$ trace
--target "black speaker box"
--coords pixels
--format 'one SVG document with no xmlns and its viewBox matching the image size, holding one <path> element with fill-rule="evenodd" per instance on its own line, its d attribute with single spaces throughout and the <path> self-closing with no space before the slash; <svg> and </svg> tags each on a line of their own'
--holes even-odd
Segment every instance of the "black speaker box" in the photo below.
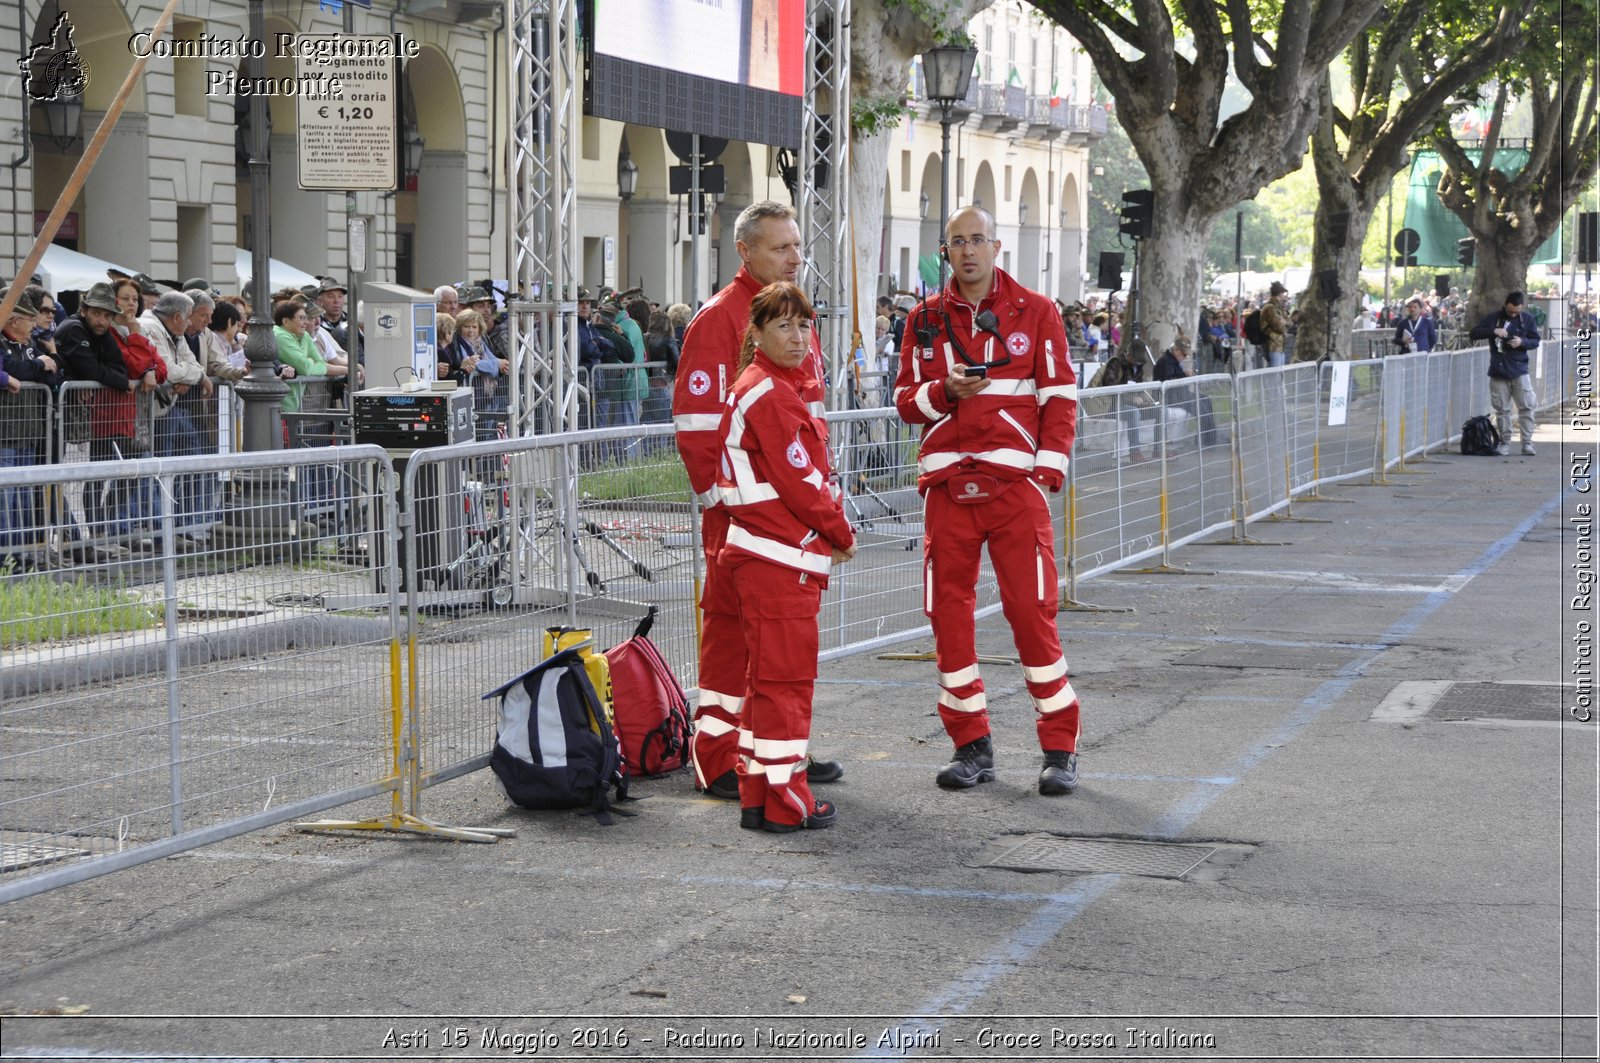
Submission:
<svg viewBox="0 0 1600 1063">
<path fill-rule="evenodd" d="M 1449 274 L 1435 274 L 1435 294 L 1440 298 L 1444 298 L 1450 295 Z"/>
<path fill-rule="evenodd" d="M 1346 245 L 1351 219 L 1351 212 L 1344 211 L 1329 215 L 1327 221 L 1327 235 L 1330 246 L 1335 249 L 1343 249 Z"/>
<path fill-rule="evenodd" d="M 1100 252 L 1097 283 L 1098 287 L 1112 291 L 1120 290 L 1122 286 L 1122 271 L 1124 259 L 1124 254 L 1120 252 Z"/>
<path fill-rule="evenodd" d="M 1578 264 L 1591 265 L 1600 262 L 1600 212 L 1584 212 L 1579 214 L 1578 225 Z"/>
<path fill-rule="evenodd" d="M 1342 293 L 1338 278 L 1337 270 L 1325 270 L 1319 272 L 1316 276 L 1322 298 L 1331 301 L 1338 299 Z"/>
</svg>

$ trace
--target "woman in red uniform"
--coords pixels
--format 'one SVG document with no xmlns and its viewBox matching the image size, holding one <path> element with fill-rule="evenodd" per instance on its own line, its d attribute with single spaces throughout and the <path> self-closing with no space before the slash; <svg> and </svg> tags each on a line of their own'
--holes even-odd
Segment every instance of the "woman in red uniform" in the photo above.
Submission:
<svg viewBox="0 0 1600 1063">
<path fill-rule="evenodd" d="M 779 833 L 830 827 L 837 817 L 833 805 L 812 796 L 805 771 L 818 652 L 818 613 L 831 566 L 855 555 L 854 536 L 831 481 L 824 426 L 814 419 L 801 394 L 816 383 L 802 367 L 810 350 L 814 311 L 800 287 L 782 281 L 763 288 L 753 299 L 737 377 L 721 427 L 722 449 L 719 488 L 732 520 L 719 560 L 731 570 L 742 614 L 749 666 L 740 733 L 739 783 L 742 827 Z"/>
</svg>

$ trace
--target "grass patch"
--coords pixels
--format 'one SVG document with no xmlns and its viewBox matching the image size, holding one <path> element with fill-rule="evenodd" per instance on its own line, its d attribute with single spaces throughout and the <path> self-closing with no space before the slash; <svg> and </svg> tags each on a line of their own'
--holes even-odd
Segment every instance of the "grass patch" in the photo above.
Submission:
<svg viewBox="0 0 1600 1063">
<path fill-rule="evenodd" d="M 579 496 L 601 501 L 630 501 L 657 500 L 687 502 L 691 493 L 686 469 L 672 449 L 658 454 L 617 463 L 611 463 L 579 474 Z"/>
<path fill-rule="evenodd" d="M 145 629 L 159 625 L 162 618 L 158 605 L 143 600 L 127 590 L 96 586 L 81 575 L 70 581 L 58 581 L 45 576 L 28 575 L 0 578 L 0 652 L 38 643 Z"/>
</svg>

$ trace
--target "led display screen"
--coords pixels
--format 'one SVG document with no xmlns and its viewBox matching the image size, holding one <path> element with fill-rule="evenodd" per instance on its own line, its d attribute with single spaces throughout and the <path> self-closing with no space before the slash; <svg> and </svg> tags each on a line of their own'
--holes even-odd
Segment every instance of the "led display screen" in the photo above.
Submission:
<svg viewBox="0 0 1600 1063">
<path fill-rule="evenodd" d="M 593 116 L 734 140 L 797 147 L 800 137 L 805 51 L 805 0 L 593 0 L 586 13 L 585 48 L 587 59 L 585 111 Z"/>
</svg>

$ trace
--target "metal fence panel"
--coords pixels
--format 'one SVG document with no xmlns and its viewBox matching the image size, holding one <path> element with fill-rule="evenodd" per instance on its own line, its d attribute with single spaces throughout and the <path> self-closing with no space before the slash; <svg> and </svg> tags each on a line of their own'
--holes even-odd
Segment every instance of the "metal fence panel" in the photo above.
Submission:
<svg viewBox="0 0 1600 1063">
<path fill-rule="evenodd" d="M 479 697 L 542 660 L 542 632 L 563 625 L 588 628 L 601 651 L 627 638 L 654 605 L 659 611 L 651 636 L 686 686 L 693 686 L 697 653 L 695 607 L 698 593 L 696 535 L 686 473 L 677 454 L 670 424 L 596 430 L 417 451 L 405 461 L 406 539 L 401 587 L 408 624 L 408 702 L 417 753 L 417 791 L 484 766 L 493 743 L 497 708 Z M 610 460 L 584 461 L 585 456 L 611 455 Z"/>
<path fill-rule="evenodd" d="M 0 902 L 354 800 L 398 792 L 397 613 L 384 602 L 363 615 L 332 615 L 324 602 L 341 588 L 369 589 L 387 579 L 383 530 L 395 526 L 393 475 L 386 455 L 374 448 L 350 448 L 339 461 L 359 500 L 360 523 L 345 538 L 307 534 L 288 509 L 284 472 L 306 462 L 292 454 L 145 460 L 125 465 L 124 483 L 151 484 L 165 501 L 152 547 L 96 557 L 59 572 L 0 572 L 0 841 Z M 171 502 L 186 476 L 217 476 L 230 468 L 225 519 L 206 536 L 182 534 Z M 5 470 L 0 486 L 94 483 L 105 472 L 93 464 Z"/>
<path fill-rule="evenodd" d="M 1168 550 L 1227 526 L 1232 506 L 1232 464 L 1228 423 L 1230 378 L 1224 375 L 1195 377 L 1183 382 L 1167 382 L 1163 387 L 1161 405 L 1164 434 L 1164 471 L 1166 526 L 1164 538 Z"/>
<path fill-rule="evenodd" d="M 1073 576 L 1079 580 L 1162 553 L 1162 462 L 1156 459 L 1158 415 L 1166 415 L 1158 401 L 1161 384 L 1131 384 L 1080 390 L 1077 439 L 1069 467 L 1069 563 Z"/>
<path fill-rule="evenodd" d="M 891 407 L 829 415 L 830 446 L 836 450 L 835 471 L 846 515 L 856 529 L 858 549 L 855 559 L 832 570 L 820 617 L 821 647 L 827 659 L 929 630 L 922 594 L 924 502 L 917 490 L 917 459 L 920 428 L 905 424 Z M 999 599 L 992 573 L 986 565 L 980 578 L 980 607 L 992 607 Z"/>
<path fill-rule="evenodd" d="M 55 441 L 53 429 L 54 398 L 49 386 L 23 381 L 17 394 L 0 388 L 0 469 L 50 465 Z M 53 497 L 52 485 L 0 487 L 0 570 L 10 567 L 36 567 L 43 563 L 49 531 L 48 505 Z"/>
</svg>

